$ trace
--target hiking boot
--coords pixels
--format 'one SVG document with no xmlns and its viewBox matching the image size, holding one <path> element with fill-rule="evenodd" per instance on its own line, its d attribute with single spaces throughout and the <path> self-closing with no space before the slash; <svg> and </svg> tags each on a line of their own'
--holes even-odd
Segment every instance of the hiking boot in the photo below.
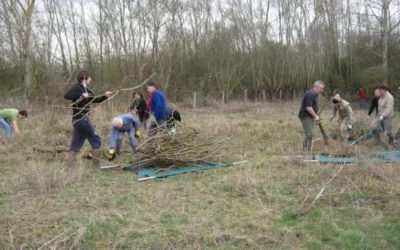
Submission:
<svg viewBox="0 0 400 250">
<path fill-rule="evenodd" d="M 388 143 L 390 146 L 394 146 L 394 142 L 393 144 L 394 140 L 394 137 L 393 136 L 389 136 Z"/>
<path fill-rule="evenodd" d="M 100 160 L 101 154 L 100 149 L 94 149 L 91 151 L 93 163 L 94 167 L 99 168 L 100 168 Z"/>
</svg>

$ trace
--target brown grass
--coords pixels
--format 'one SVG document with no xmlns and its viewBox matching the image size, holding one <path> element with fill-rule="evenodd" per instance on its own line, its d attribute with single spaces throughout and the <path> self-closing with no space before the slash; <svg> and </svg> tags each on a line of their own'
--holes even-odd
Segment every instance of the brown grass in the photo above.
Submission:
<svg viewBox="0 0 400 250">
<path fill-rule="evenodd" d="M 182 109 L 184 123 L 216 139 L 228 137 L 232 138 L 220 153 L 220 158 L 229 161 L 250 160 L 247 164 L 225 169 L 146 182 L 137 182 L 137 177 L 133 173 L 120 171 L 101 171 L 93 168 L 90 161 L 79 159 L 80 171 L 71 176 L 64 170 L 66 155 L 61 149 L 68 149 L 71 131 L 70 116 L 62 112 L 45 112 L 34 106 L 30 119 L 20 122 L 24 136 L 1 146 L 2 154 L 0 184 L 1 191 L 0 206 L 0 247 L 4 249 L 18 248 L 67 249 L 143 248 L 148 249 L 201 249 L 208 248 L 230 249 L 313 248 L 312 242 L 323 242 L 317 247 L 346 248 L 346 238 L 338 243 L 320 236 L 327 227 L 324 221 L 344 228 L 347 221 L 357 226 L 345 230 L 367 235 L 369 247 L 393 249 L 398 245 L 387 239 L 374 239 L 374 235 L 362 226 L 384 228 L 400 215 L 399 201 L 400 177 L 397 164 L 384 164 L 374 165 L 367 161 L 361 161 L 357 164 L 345 166 L 338 172 L 340 166 L 305 163 L 298 158 L 282 156 L 297 156 L 301 151 L 302 129 L 296 116 L 298 102 L 288 103 L 265 103 L 253 104 L 233 103 L 200 108 L 196 110 Z M 110 119 L 126 108 L 124 103 L 114 103 L 112 109 L 108 103 L 94 110 L 92 117 L 103 138 L 105 148 Z M 332 142 L 328 148 L 319 142 L 314 145 L 315 152 L 342 154 L 355 154 L 361 158 L 376 150 L 363 143 L 347 150 L 338 142 Z M 291 218 L 297 209 L 312 203 L 324 186 L 324 192 L 301 219 Z M 355 247 L 363 247 L 362 243 L 356 241 Z M 90 147 L 86 145 L 82 152 L 88 152 Z M 124 150 L 130 151 L 128 145 L 124 143 Z M 336 172 L 336 177 L 328 182 Z"/>
</svg>

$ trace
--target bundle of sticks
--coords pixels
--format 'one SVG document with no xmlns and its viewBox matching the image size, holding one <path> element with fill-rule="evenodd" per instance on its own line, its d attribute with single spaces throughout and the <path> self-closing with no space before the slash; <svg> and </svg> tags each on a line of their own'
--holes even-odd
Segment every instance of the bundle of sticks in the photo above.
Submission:
<svg viewBox="0 0 400 250">
<path fill-rule="evenodd" d="M 178 124 L 176 130 L 161 128 L 157 128 L 154 135 L 144 138 L 140 143 L 132 163 L 133 166 L 138 167 L 152 166 L 159 167 L 172 167 L 170 166 L 181 167 L 186 166 L 190 164 L 213 161 L 220 154 L 222 147 L 228 140 L 227 138 L 216 140 L 213 136 L 198 132 L 196 129 Z"/>
</svg>

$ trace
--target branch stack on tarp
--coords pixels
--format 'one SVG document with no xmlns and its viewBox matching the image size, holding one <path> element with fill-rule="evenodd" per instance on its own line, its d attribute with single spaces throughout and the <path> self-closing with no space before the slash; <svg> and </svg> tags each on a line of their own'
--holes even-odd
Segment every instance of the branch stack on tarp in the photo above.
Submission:
<svg viewBox="0 0 400 250">
<path fill-rule="evenodd" d="M 133 160 L 132 165 L 136 167 L 142 167 L 153 166 L 157 167 L 186 166 L 189 164 L 213 161 L 221 159 L 214 159 L 220 154 L 223 144 L 227 142 L 227 138 L 217 140 L 214 136 L 199 132 L 193 128 L 181 125 L 176 128 L 176 133 L 172 133 L 163 129 L 159 129 L 155 135 L 146 138 L 138 145 L 136 157 Z"/>
</svg>

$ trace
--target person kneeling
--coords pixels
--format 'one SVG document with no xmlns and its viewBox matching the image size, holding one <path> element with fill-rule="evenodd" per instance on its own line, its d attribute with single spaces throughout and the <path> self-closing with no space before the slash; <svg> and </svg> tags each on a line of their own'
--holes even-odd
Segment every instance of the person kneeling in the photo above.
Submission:
<svg viewBox="0 0 400 250">
<path fill-rule="evenodd" d="M 109 137 L 109 149 L 108 160 L 114 160 L 116 156 L 120 154 L 120 149 L 124 133 L 128 134 L 130 146 L 131 146 L 134 154 L 135 154 L 135 150 L 138 145 L 137 137 L 139 136 L 139 131 L 140 123 L 137 117 L 131 114 L 122 114 L 112 119 L 112 124 Z"/>
</svg>

